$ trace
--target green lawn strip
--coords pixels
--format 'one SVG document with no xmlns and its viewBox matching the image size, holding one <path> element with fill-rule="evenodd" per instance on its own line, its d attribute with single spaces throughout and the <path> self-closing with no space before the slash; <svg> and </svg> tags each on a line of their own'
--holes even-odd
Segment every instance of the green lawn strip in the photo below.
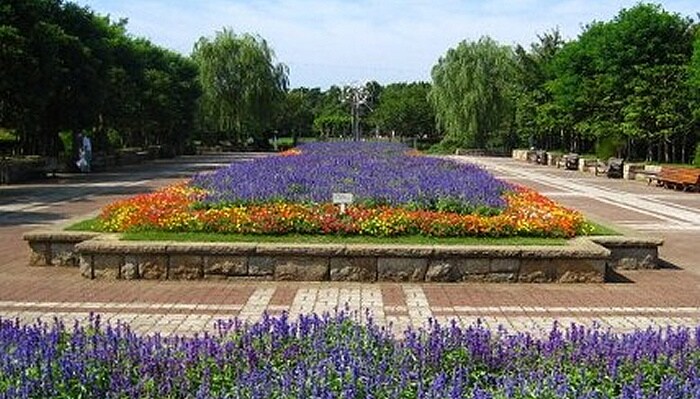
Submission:
<svg viewBox="0 0 700 399">
<path fill-rule="evenodd" d="M 622 235 L 621 233 L 608 226 L 596 222 L 590 221 L 587 221 L 588 225 L 592 227 L 592 231 L 587 235 L 592 236 L 601 236 L 614 235 L 612 236 Z"/>
<path fill-rule="evenodd" d="M 96 216 L 96 218 L 92 218 L 83 220 L 67 227 L 63 230 L 70 231 L 81 231 L 100 232 L 102 231 L 99 224 L 99 220 Z"/>
<path fill-rule="evenodd" d="M 506 237 L 502 238 L 484 237 L 451 237 L 445 238 L 421 236 L 420 235 L 391 237 L 351 236 L 319 235 L 304 235 L 298 234 L 276 235 L 235 234 L 188 232 L 153 232 L 128 232 L 122 234 L 122 239 L 133 241 L 172 241 L 195 242 L 261 242 L 284 243 L 309 243 L 332 244 L 403 244 L 426 245 L 565 245 L 567 240 L 560 238 L 522 237 Z"/>
</svg>

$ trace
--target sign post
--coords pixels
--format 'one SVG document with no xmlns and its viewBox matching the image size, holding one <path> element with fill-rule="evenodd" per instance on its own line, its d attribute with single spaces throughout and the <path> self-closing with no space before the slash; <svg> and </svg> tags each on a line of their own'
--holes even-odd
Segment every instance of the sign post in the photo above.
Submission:
<svg viewBox="0 0 700 399">
<path fill-rule="evenodd" d="M 346 206 L 353 203 L 354 199 L 354 195 L 351 193 L 332 193 L 332 200 L 333 204 L 340 204 L 340 213 L 345 215 L 346 211 Z"/>
</svg>

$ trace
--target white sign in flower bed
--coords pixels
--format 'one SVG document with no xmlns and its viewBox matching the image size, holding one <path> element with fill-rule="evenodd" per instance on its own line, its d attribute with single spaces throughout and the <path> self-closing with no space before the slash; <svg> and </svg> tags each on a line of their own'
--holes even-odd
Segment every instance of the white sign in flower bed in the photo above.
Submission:
<svg viewBox="0 0 700 399">
<path fill-rule="evenodd" d="M 346 206 L 352 204 L 354 201 L 354 195 L 351 193 L 332 193 L 332 200 L 333 204 L 337 204 L 340 205 L 340 210 L 343 215 L 346 210 Z"/>
</svg>

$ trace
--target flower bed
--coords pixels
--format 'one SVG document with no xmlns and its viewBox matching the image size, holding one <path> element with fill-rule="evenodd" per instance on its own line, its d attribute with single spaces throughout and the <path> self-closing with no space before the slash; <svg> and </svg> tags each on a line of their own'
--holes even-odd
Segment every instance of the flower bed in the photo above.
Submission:
<svg viewBox="0 0 700 399">
<path fill-rule="evenodd" d="M 248 326 L 235 321 L 219 322 L 216 333 L 195 337 L 138 336 L 125 325 L 102 326 L 98 317 L 83 326 L 66 327 L 61 324 L 24 326 L 8 320 L 0 320 L 0 397 L 169 398 L 555 398 L 694 398 L 700 394 L 700 364 L 699 329 L 673 328 L 616 334 L 596 328 L 573 326 L 565 330 L 556 328 L 544 339 L 523 333 L 512 335 L 501 329 L 493 331 L 478 324 L 468 327 L 430 325 L 426 330 L 407 330 L 399 340 L 386 330 L 371 323 L 360 325 L 348 316 L 301 316 L 297 323 L 286 319 L 265 317 L 261 322 Z"/>
<path fill-rule="evenodd" d="M 246 205 L 276 202 L 322 204 L 330 201 L 333 192 L 354 193 L 356 203 L 368 206 L 387 206 L 411 209 L 447 211 L 465 214 L 474 212 L 487 214 L 496 213 L 505 206 L 502 195 L 508 186 L 477 166 L 442 159 L 408 155 L 409 149 L 401 144 L 350 142 L 346 143 L 313 143 L 299 146 L 297 156 L 271 157 L 243 163 L 236 163 L 210 174 L 199 175 L 194 178 L 192 184 L 207 191 L 202 203 L 215 207 L 242 204 Z"/>
<path fill-rule="evenodd" d="M 570 237 L 585 230 L 585 224 L 582 215 L 559 206 L 552 201 L 531 190 L 519 187 L 505 194 L 506 207 L 500 214 L 491 216 L 448 212 L 417 210 L 385 206 L 350 206 L 345 214 L 341 214 L 339 208 L 331 204 L 316 204 L 276 202 L 265 204 L 231 205 L 207 209 L 195 207 L 204 194 L 200 190 L 181 183 L 153 193 L 141 195 L 113 203 L 104 209 L 101 216 L 100 227 L 106 231 L 149 231 L 153 230 L 255 234 L 361 234 L 375 236 L 388 236 L 416 234 L 440 237 L 479 236 L 503 237 L 508 236 Z"/>
<path fill-rule="evenodd" d="M 476 166 L 407 153 L 408 149 L 399 145 L 372 143 L 353 143 L 333 144 L 315 143 L 300 147 L 280 157 L 271 157 L 244 163 L 236 163 L 210 174 L 197 176 L 190 182 L 168 187 L 162 190 L 116 202 L 106 207 L 101 216 L 101 230 L 117 232 L 152 230 L 260 234 L 325 234 L 381 236 L 420 235 L 443 237 L 476 236 L 519 236 L 570 237 L 585 232 L 586 225 L 581 214 L 564 208 L 531 190 L 506 184 Z M 330 201 L 332 192 L 352 192 L 357 201 L 343 214 Z"/>
</svg>

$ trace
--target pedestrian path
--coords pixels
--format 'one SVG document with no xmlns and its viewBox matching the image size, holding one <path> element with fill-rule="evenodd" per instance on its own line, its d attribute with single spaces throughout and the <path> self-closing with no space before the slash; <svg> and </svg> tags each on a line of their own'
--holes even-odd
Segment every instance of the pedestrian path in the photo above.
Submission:
<svg viewBox="0 0 700 399">
<path fill-rule="evenodd" d="M 650 196 L 648 192 L 655 188 L 651 187 L 645 192 L 629 192 L 616 188 L 602 186 L 594 179 L 585 178 L 581 179 L 573 179 L 569 176 L 547 170 L 535 170 L 524 168 L 522 164 L 511 160 L 472 157 L 466 159 L 470 162 L 477 163 L 509 179 L 532 181 L 557 189 L 559 193 L 548 193 L 552 198 L 573 197 L 586 197 L 610 206 L 630 211 L 651 217 L 659 221 L 652 223 L 630 223 L 628 227 L 644 230 L 687 230 L 700 231 L 700 207 L 690 207 L 668 202 L 656 196 Z M 455 159 L 466 160 L 463 156 Z M 676 193 L 682 195 L 691 193 Z"/>
<path fill-rule="evenodd" d="M 128 322 L 137 332 L 189 335 L 211 330 L 216 320 L 237 317 L 247 322 L 255 322 L 265 315 L 288 314 L 293 319 L 307 313 L 334 312 L 338 309 L 348 309 L 361 321 L 371 317 L 377 324 L 389 326 L 398 334 L 409 326 L 420 327 L 432 320 L 445 324 L 453 322 L 463 325 L 479 322 L 490 327 L 502 326 L 512 331 L 528 331 L 545 334 L 555 324 L 595 324 L 618 331 L 672 325 L 700 325 L 700 251 L 696 251 L 700 236 L 700 195 L 670 191 L 631 182 L 594 178 L 589 175 L 518 163 L 509 159 L 471 158 L 512 182 L 532 186 L 556 200 L 611 223 L 642 232 L 651 230 L 667 239 L 661 254 L 679 268 L 650 271 L 624 271 L 619 274 L 620 283 L 598 284 L 394 284 L 312 283 L 233 281 L 160 282 L 148 281 L 101 281 L 84 279 L 73 269 L 28 267 L 29 251 L 20 236 L 38 223 L 55 223 L 96 211 L 111 201 L 179 181 L 185 176 L 227 163 L 248 159 L 246 154 L 220 154 L 213 157 L 191 157 L 136 170 L 127 168 L 110 174 L 68 177 L 57 184 L 53 182 L 0 187 L 0 317 L 29 323 L 38 319 L 50 322 L 55 316 L 65 321 L 84 320 L 92 313 L 101 314 L 108 322 Z"/>
<path fill-rule="evenodd" d="M 555 323 L 565 327 L 571 324 L 596 325 L 619 332 L 641 329 L 700 324 L 700 307 L 617 307 L 509 306 L 431 306 L 429 296 L 421 285 L 404 284 L 398 285 L 403 295 L 403 306 L 385 303 L 381 285 L 369 285 L 347 288 L 336 286 L 327 287 L 295 288 L 292 300 L 285 304 L 271 302 L 280 287 L 271 284 L 254 289 L 245 302 L 237 304 L 170 303 L 156 302 L 38 302 L 0 301 L 0 316 L 5 319 L 18 319 L 23 323 L 32 323 L 40 320 L 49 322 L 57 318 L 66 322 L 85 321 L 93 314 L 99 314 L 108 323 L 127 323 L 138 333 L 151 333 L 187 335 L 213 331 L 216 321 L 237 318 L 244 322 L 254 323 L 266 315 L 278 316 L 285 312 L 293 321 L 303 314 L 313 313 L 320 314 L 347 311 L 359 321 L 366 321 L 370 316 L 377 325 L 391 327 L 399 335 L 408 327 L 426 327 L 432 320 L 444 325 L 455 323 L 464 326 L 480 323 L 491 328 L 504 328 L 511 332 L 532 332 L 545 334 L 552 329 Z"/>
</svg>

